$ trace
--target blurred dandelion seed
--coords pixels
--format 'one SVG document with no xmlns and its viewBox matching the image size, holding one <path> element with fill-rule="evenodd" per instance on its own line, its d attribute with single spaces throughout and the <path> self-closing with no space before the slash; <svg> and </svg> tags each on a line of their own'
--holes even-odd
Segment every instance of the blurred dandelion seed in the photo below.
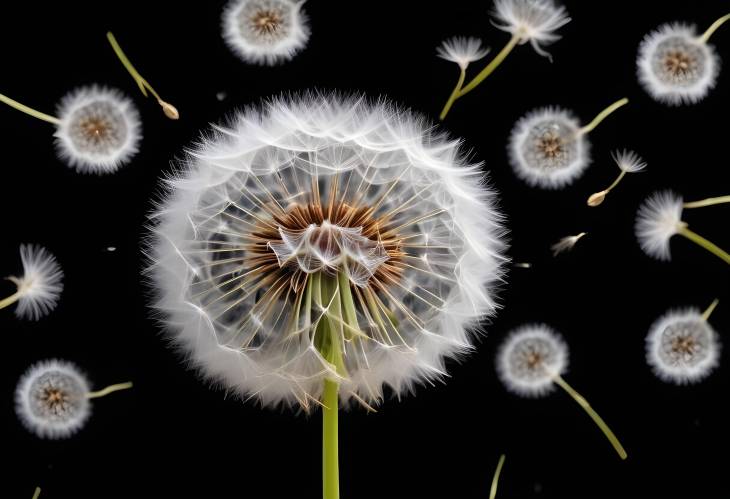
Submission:
<svg viewBox="0 0 730 499">
<path fill-rule="evenodd" d="M 498 376 L 508 390 L 518 395 L 528 397 L 540 397 L 550 393 L 557 384 L 581 406 L 601 430 L 622 459 L 626 459 L 627 455 L 623 447 L 615 435 L 585 399 L 572 388 L 561 376 L 567 370 L 568 359 L 568 348 L 560 335 L 546 324 L 527 324 L 510 333 L 498 350 L 496 365 Z"/>
<path fill-rule="evenodd" d="M 36 245 L 29 245 L 21 244 L 19 250 L 23 269 L 23 273 L 21 277 L 11 276 L 6 278 L 15 284 L 17 288 L 16 292 L 0 301 L 0 310 L 17 302 L 15 313 L 18 318 L 37 320 L 50 313 L 56 306 L 63 288 L 63 272 L 55 257 L 43 247 Z"/>
<path fill-rule="evenodd" d="M 582 232 L 576 235 L 561 238 L 558 242 L 552 245 L 551 248 L 554 257 L 561 253 L 572 250 L 575 245 L 582 237 L 586 235 L 586 232 Z"/>
<path fill-rule="evenodd" d="M 578 121 L 570 111 L 555 107 L 549 107 L 533 110 L 517 121 L 510 135 L 508 150 L 511 165 L 517 176 L 529 185 L 547 189 L 558 189 L 570 184 L 581 176 L 590 161 L 589 151 L 590 147 L 586 135 L 597 127 L 607 116 L 628 103 L 628 99 L 623 98 L 610 105 L 598 114 L 590 123 L 581 127 Z"/>
<path fill-rule="evenodd" d="M 460 70 L 460 78 L 440 114 L 440 120 L 444 120 L 456 100 L 462 97 L 478 86 L 483 81 L 498 67 L 515 47 L 529 42 L 537 53 L 549 58 L 549 54 L 542 49 L 541 44 L 549 44 L 561 38 L 555 32 L 571 20 L 564 7 L 558 6 L 551 0 L 495 0 L 492 16 L 497 19 L 491 23 L 500 30 L 509 32 L 512 36 L 504 47 L 468 84 L 464 85 L 466 68 L 469 62 L 480 59 L 487 54 L 481 48 L 481 41 L 471 38 L 455 38 L 445 41 L 438 50 L 439 57 L 458 63 Z M 449 57 L 444 57 L 444 53 Z"/>
<path fill-rule="evenodd" d="M 587 201 L 587 205 L 593 207 L 598 206 L 602 204 L 609 192 L 617 186 L 627 173 L 643 172 L 646 167 L 646 163 L 633 151 L 624 150 L 622 151 L 613 151 L 612 156 L 614 161 L 620 169 L 620 173 L 613 183 L 603 190 L 590 195 Z"/>
<path fill-rule="evenodd" d="M 696 33 L 696 26 L 682 23 L 665 23 L 645 36 L 640 45 L 637 58 L 637 72 L 640 83 L 651 97 L 660 102 L 670 105 L 693 104 L 703 99 L 715 85 L 720 68 L 720 59 L 713 46 L 708 43 L 709 38 L 720 26 L 730 19 L 730 13 L 716 20 L 700 37 Z"/>
<path fill-rule="evenodd" d="M 57 129 L 54 135 L 57 153 L 61 159 L 78 172 L 102 174 L 115 172 L 118 168 L 129 161 L 138 152 L 138 144 L 141 137 L 141 125 L 138 114 L 131 101 L 115 90 L 93 85 L 79 88 L 64 97 L 58 107 L 57 117 L 40 112 L 0 94 L 0 101 L 28 115 L 56 125 Z"/>
<path fill-rule="evenodd" d="M 147 89 L 153 95 L 162 109 L 166 117 L 173 120 L 179 119 L 179 113 L 176 107 L 162 99 L 146 80 L 142 77 L 129 60 L 118 43 L 112 32 L 107 32 L 106 36 L 114 51 L 120 61 L 134 79 L 143 95 L 147 98 Z"/>
<path fill-rule="evenodd" d="M 656 192 L 649 196 L 638 209 L 635 225 L 635 233 L 640 246 L 646 254 L 659 260 L 667 261 L 671 260 L 670 243 L 671 237 L 678 234 L 683 236 L 730 264 L 730 255 L 713 243 L 689 229 L 687 223 L 682 220 L 682 213 L 684 209 L 693 209 L 721 204 L 730 203 L 730 196 L 715 197 L 693 202 L 684 203 L 681 196 L 670 190 Z"/>
</svg>

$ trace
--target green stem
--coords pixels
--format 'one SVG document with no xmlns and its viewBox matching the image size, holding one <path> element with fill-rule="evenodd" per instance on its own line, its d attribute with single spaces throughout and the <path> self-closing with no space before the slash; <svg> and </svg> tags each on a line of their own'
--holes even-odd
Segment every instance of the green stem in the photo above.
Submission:
<svg viewBox="0 0 730 499">
<path fill-rule="evenodd" d="M 38 499 L 38 496 L 39 498 L 41 492 L 41 488 L 40 487 L 36 487 L 33 495 L 32 499 Z"/>
<path fill-rule="evenodd" d="M 31 108 L 12 99 L 0 93 L 0 101 L 24 113 L 36 118 L 53 124 L 60 127 L 61 122 L 58 118 L 41 112 Z"/>
<path fill-rule="evenodd" d="M 723 16 L 718 19 L 701 35 L 699 39 L 701 43 L 706 43 L 715 31 L 723 24 L 730 19 L 730 13 Z"/>
<path fill-rule="evenodd" d="M 339 383 L 335 381 L 325 380 L 323 400 L 323 499 L 339 499 L 339 494 L 338 437 L 338 395 Z"/>
<path fill-rule="evenodd" d="M 697 208 L 709 206 L 726 203 L 730 203 L 730 195 L 725 196 L 713 197 L 702 200 L 691 202 L 684 203 L 683 206 L 685 208 Z"/>
<path fill-rule="evenodd" d="M 493 477 L 490 489 L 489 499 L 495 499 L 497 491 L 499 477 L 506 457 L 503 453 L 499 459 L 498 464 Z"/>
<path fill-rule="evenodd" d="M 621 458 L 625 460 L 627 458 L 627 454 L 623 447 L 616 436 L 601 417 L 593 409 L 584 397 L 583 397 L 576 391 L 559 375 L 554 375 L 553 380 L 562 388 L 584 409 L 605 435 Z"/>
<path fill-rule="evenodd" d="M 607 188 L 606 187 L 606 192 L 608 192 L 615 188 L 624 177 L 625 176 L 627 172 L 625 170 L 621 170 L 621 172 L 614 182 Z"/>
<path fill-rule="evenodd" d="M 587 125 L 581 128 L 578 133 L 580 135 L 591 132 L 594 129 L 608 116 L 619 108 L 625 105 L 629 102 L 628 98 L 622 98 L 609 106 L 602 111 Z"/>
<path fill-rule="evenodd" d="M 679 234 L 689 239 L 723 260 L 730 265 L 730 255 L 713 243 L 685 227 L 679 228 Z"/>
<path fill-rule="evenodd" d="M 0 309 L 6 308 L 8 306 L 18 301 L 18 300 L 22 295 L 21 291 L 16 291 L 15 293 L 1 300 L 0 301 Z"/>
<path fill-rule="evenodd" d="M 518 43 L 521 37 L 516 35 L 514 35 L 498 54 L 492 59 L 482 71 L 478 74 L 458 93 L 457 98 L 459 98 L 466 94 L 475 88 L 497 68 Z"/>
<path fill-rule="evenodd" d="M 109 394 L 117 391 L 124 390 L 132 388 L 133 384 L 132 382 L 126 382 L 108 386 L 101 390 L 87 393 L 86 398 L 90 399 L 103 397 Z"/>
<path fill-rule="evenodd" d="M 702 318 L 705 322 L 709 320 L 709 318 L 719 303 L 719 299 L 714 299 L 713 301 L 703 313 Z"/>
<path fill-rule="evenodd" d="M 460 75 L 457 83 L 440 114 L 439 118 L 442 122 L 444 120 L 450 109 L 457 98 L 465 79 L 466 74 L 465 72 L 465 68 L 460 68 Z"/>
</svg>

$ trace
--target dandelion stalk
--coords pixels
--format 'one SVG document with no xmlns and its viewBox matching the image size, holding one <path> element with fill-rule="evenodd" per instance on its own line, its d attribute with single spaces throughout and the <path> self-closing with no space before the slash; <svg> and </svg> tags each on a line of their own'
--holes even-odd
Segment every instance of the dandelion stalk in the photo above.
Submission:
<svg viewBox="0 0 730 499">
<path fill-rule="evenodd" d="M 585 398 L 575 391 L 560 375 L 557 374 L 553 375 L 553 381 L 557 384 L 581 406 L 588 414 L 601 430 L 610 442 L 623 461 L 627 458 L 627 454 L 623 447 L 615 435 L 605 422 L 595 411 L 590 405 Z"/>
<path fill-rule="evenodd" d="M 36 487 L 34 493 L 32 497 L 32 499 L 38 499 L 38 496 L 39 498 L 41 492 L 41 488 L 40 487 Z"/>
<path fill-rule="evenodd" d="M 705 322 L 708 321 L 711 315 L 719 303 L 719 299 L 715 299 L 708 307 L 703 313 L 701 317 Z"/>
<path fill-rule="evenodd" d="M 440 120 L 446 119 L 445 118 L 453 104 L 458 97 L 459 92 L 465 80 L 466 73 L 464 68 L 460 68 L 460 75 L 456 85 L 446 103 L 443 109 L 440 114 Z"/>
<path fill-rule="evenodd" d="M 1 300 L 0 301 L 0 309 L 6 308 L 8 306 L 13 304 L 18 301 L 18 299 L 22 296 L 22 292 L 20 291 L 16 291 L 16 292 L 9 296 Z"/>
<path fill-rule="evenodd" d="M 728 196 L 713 197 L 702 200 L 691 202 L 684 203 L 683 207 L 688 209 L 695 208 L 705 207 L 720 204 L 726 203 L 730 203 L 730 195 L 726 195 Z"/>
<path fill-rule="evenodd" d="M 40 112 L 2 94 L 0 94 L 0 101 L 26 114 L 36 118 L 53 124 L 59 126 L 61 123 L 60 119 L 48 114 Z"/>
<path fill-rule="evenodd" d="M 719 27 L 723 25 L 726 21 L 730 20 L 730 13 L 723 16 L 718 19 L 698 38 L 701 43 L 706 43 L 709 39 Z"/>
<path fill-rule="evenodd" d="M 495 499 L 497 491 L 499 477 L 506 458 L 505 454 L 502 454 L 500 457 L 491 483 L 489 499 Z"/>
<path fill-rule="evenodd" d="M 114 384 L 97 391 L 87 393 L 86 398 L 90 399 L 103 397 L 108 395 L 114 392 L 129 389 L 133 387 L 133 382 L 123 382 L 125 383 Z"/>
<path fill-rule="evenodd" d="M 725 261 L 726 263 L 730 264 L 730 255 L 713 243 L 689 229 L 686 225 L 684 225 L 678 229 L 678 233 Z"/>
<path fill-rule="evenodd" d="M 580 135 L 588 133 L 595 129 L 603 120 L 615 111 L 629 102 L 628 98 L 622 98 L 609 106 L 603 110 L 588 124 L 580 129 L 578 132 Z"/>
</svg>

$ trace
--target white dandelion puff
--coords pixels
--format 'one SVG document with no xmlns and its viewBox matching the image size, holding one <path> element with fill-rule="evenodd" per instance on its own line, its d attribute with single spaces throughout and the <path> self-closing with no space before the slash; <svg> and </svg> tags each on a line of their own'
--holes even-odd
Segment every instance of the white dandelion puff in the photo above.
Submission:
<svg viewBox="0 0 730 499">
<path fill-rule="evenodd" d="M 527 114 L 516 123 L 511 133 L 508 148 L 509 159 L 515 174 L 529 185 L 547 189 L 558 189 L 570 184 L 580 177 L 590 162 L 590 143 L 585 136 L 610 114 L 627 103 L 629 99 L 621 99 L 600 112 L 589 124 L 582 127 L 571 111 L 555 107 L 548 107 L 535 110 Z"/>
<path fill-rule="evenodd" d="M 456 63 L 462 70 L 466 69 L 470 63 L 483 58 L 488 54 L 490 48 L 484 48 L 480 39 L 473 37 L 452 37 L 442 42 L 441 46 L 437 47 L 437 56 L 448 61 Z"/>
<path fill-rule="evenodd" d="M 619 168 L 620 172 L 616 179 L 605 189 L 590 195 L 587 201 L 587 205 L 593 207 L 598 206 L 603 203 L 606 197 L 621 181 L 627 173 L 634 173 L 644 171 L 646 167 L 646 162 L 639 156 L 635 152 L 627 150 L 621 151 L 613 151 L 612 156 L 613 160 Z"/>
<path fill-rule="evenodd" d="M 21 244 L 19 250 L 24 274 L 20 276 L 11 276 L 6 278 L 15 284 L 17 288 L 16 292 L 7 298 L 0 300 L 0 309 L 18 303 L 15 312 L 16 316 L 24 319 L 37 320 L 49 314 L 56 306 L 63 288 L 63 272 L 55 257 L 43 247 L 36 245 L 29 245 Z"/>
<path fill-rule="evenodd" d="M 551 0 L 494 0 L 494 15 L 496 20 L 493 24 L 499 29 L 511 33 L 517 43 L 523 44 L 529 41 L 536 52 L 542 56 L 550 57 L 548 53 L 542 48 L 541 44 L 551 44 L 562 37 L 555 32 L 571 20 L 563 6 L 558 6 Z"/>
<path fill-rule="evenodd" d="M 56 117 L 38 111 L 0 94 L 0 101 L 24 113 L 47 122 L 54 124 L 57 128 L 54 134 L 57 153 L 66 164 L 80 173 L 91 173 L 102 174 L 115 172 L 119 167 L 129 162 L 138 151 L 138 145 L 141 138 L 141 123 L 136 109 L 130 100 L 118 91 L 95 85 L 79 88 L 64 97 L 58 107 Z"/>
<path fill-rule="evenodd" d="M 92 392 L 86 377 L 74 364 L 63 360 L 53 359 L 35 363 L 22 375 L 17 385 L 15 395 L 15 405 L 16 413 L 23 426 L 40 438 L 55 439 L 68 438 L 84 427 L 91 413 L 90 399 L 101 397 L 116 391 L 131 388 L 132 384 L 128 382 L 110 386 L 97 392 Z"/>
<path fill-rule="evenodd" d="M 572 250 L 573 248 L 580 239 L 586 235 L 586 232 L 582 232 L 576 235 L 568 236 L 562 238 L 556 243 L 551 246 L 551 249 L 553 253 L 553 256 L 557 256 L 558 254 Z"/>
<path fill-rule="evenodd" d="M 707 321 L 709 314 L 701 314 L 698 309 L 690 308 L 682 310 L 670 310 L 658 319 L 652 325 L 646 338 L 646 360 L 656 376 L 662 380 L 680 385 L 699 382 L 706 377 L 719 365 L 720 349 L 720 342 L 717 334 Z M 711 307 L 715 308 L 716 300 Z"/>
<path fill-rule="evenodd" d="M 562 377 L 568 366 L 568 348 L 560 334 L 546 324 L 528 324 L 518 328 L 508 335 L 499 348 L 496 360 L 497 375 L 508 390 L 520 396 L 537 398 L 549 394 L 557 384 L 582 407 L 601 430 L 622 460 L 627 458 L 626 452 L 614 433 L 584 398 L 569 385 Z"/>
<path fill-rule="evenodd" d="M 670 105 L 691 104 L 702 100 L 715 85 L 720 68 L 720 59 L 712 45 L 707 42 L 717 28 L 730 18 L 729 14 L 715 21 L 702 35 L 697 35 L 695 26 L 682 23 L 671 23 L 662 25 L 645 36 L 639 47 L 637 59 L 637 69 L 638 79 L 649 95 L 658 101 Z"/>
<path fill-rule="evenodd" d="M 251 64 L 274 65 L 291 59 L 306 46 L 310 33 L 308 20 L 302 8 L 304 1 L 284 0 L 232 0 L 225 9 L 223 15 L 223 36 L 230 49 L 244 61 Z"/>
<path fill-rule="evenodd" d="M 653 193 L 647 198 L 638 209 L 635 225 L 635 233 L 641 249 L 648 255 L 659 260 L 667 261 L 671 260 L 670 240 L 673 236 L 678 234 L 683 236 L 714 254 L 730 264 L 730 255 L 713 243 L 692 231 L 688 228 L 688 224 L 682 220 L 683 209 L 697 208 L 730 202 L 730 196 L 723 196 L 685 203 L 681 196 L 668 190 Z"/>
</svg>

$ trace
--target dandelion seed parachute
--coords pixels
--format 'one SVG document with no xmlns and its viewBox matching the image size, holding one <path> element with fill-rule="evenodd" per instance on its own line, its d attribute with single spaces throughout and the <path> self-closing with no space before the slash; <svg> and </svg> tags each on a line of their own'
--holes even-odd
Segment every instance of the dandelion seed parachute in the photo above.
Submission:
<svg viewBox="0 0 730 499">
<path fill-rule="evenodd" d="M 671 258 L 671 254 L 669 242 L 672 236 L 678 234 L 683 225 L 681 218 L 683 209 L 683 198 L 668 190 L 655 193 L 646 199 L 638 211 L 635 226 L 636 236 L 643 251 L 650 256 L 668 262 Z"/>
<path fill-rule="evenodd" d="M 276 99 L 238 116 L 228 128 L 219 127 L 192 151 L 184 168 L 166 182 L 169 190 L 152 217 L 149 276 L 157 293 L 156 305 L 171 338 L 206 377 L 242 397 L 258 399 L 263 405 L 307 406 L 322 397 L 324 380 L 338 381 L 341 400 L 377 405 L 386 384 L 399 396 L 413 389 L 415 383 L 443 377 L 445 359 L 471 350 L 470 331 L 495 310 L 494 291 L 502 273 L 502 232 L 492 190 L 485 186 L 479 164 L 469 164 L 458 141 L 432 132 L 429 123 L 388 103 L 326 94 Z M 335 348 L 343 349 L 341 359 L 325 358 Z"/>
<path fill-rule="evenodd" d="M 275 65 L 291 59 L 306 46 L 310 35 L 308 20 L 302 8 L 304 1 L 300 0 L 231 0 L 224 11 L 222 21 L 224 39 L 232 51 L 248 64 Z"/>
<path fill-rule="evenodd" d="M 18 318 L 37 320 L 50 313 L 56 306 L 63 288 L 63 272 L 55 257 L 43 247 L 36 245 L 23 245 L 19 248 L 23 270 L 23 275 L 19 277 L 8 277 L 17 287 L 17 291 L 12 295 L 0 301 L 0 309 L 17 302 L 15 313 Z"/>
<path fill-rule="evenodd" d="M 554 32 L 571 20 L 563 6 L 558 6 L 551 0 L 494 0 L 494 16 L 496 20 L 493 24 L 499 29 L 510 33 L 522 44 L 530 42 L 533 48 L 538 54 L 549 57 L 548 53 L 544 51 L 541 44 L 551 44 L 562 37 Z"/>
<path fill-rule="evenodd" d="M 613 151 L 612 156 L 613 160 L 620 169 L 620 173 L 611 185 L 605 189 L 590 195 L 587 201 L 588 206 L 594 207 L 602 204 L 606 197 L 621 181 L 627 173 L 635 173 L 643 171 L 646 167 L 646 162 L 643 161 L 641 157 L 633 151 L 624 150 L 622 151 Z"/>
<path fill-rule="evenodd" d="M 671 382 L 680 385 L 698 382 L 705 378 L 719 365 L 720 349 L 720 342 L 717 334 L 698 309 L 689 308 L 681 310 L 670 310 L 658 319 L 652 325 L 646 338 L 646 359 L 656 376 L 666 382 Z"/>
<path fill-rule="evenodd" d="M 462 70 L 466 69 L 470 63 L 483 58 L 488 54 L 489 49 L 483 47 L 480 39 L 472 37 L 453 37 L 442 42 L 441 46 L 437 47 L 437 56 L 445 60 L 456 63 Z"/>
</svg>

